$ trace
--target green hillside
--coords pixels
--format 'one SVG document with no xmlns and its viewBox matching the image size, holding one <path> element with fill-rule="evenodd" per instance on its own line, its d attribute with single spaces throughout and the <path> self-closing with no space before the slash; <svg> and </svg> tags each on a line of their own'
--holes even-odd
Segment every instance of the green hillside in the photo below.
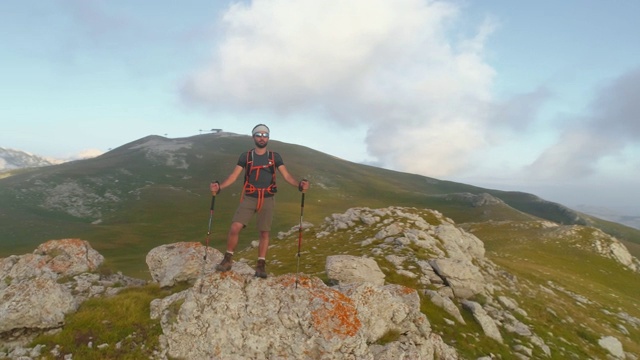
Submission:
<svg viewBox="0 0 640 360">
<path fill-rule="evenodd" d="M 148 277 L 144 260 L 147 252 L 158 245 L 180 241 L 205 241 L 209 216 L 210 195 L 208 185 L 210 181 L 224 179 L 233 168 L 240 153 L 252 147 L 252 138 L 224 132 L 178 139 L 150 136 L 119 147 L 96 158 L 18 172 L 0 180 L 0 257 L 31 252 L 39 244 L 49 239 L 80 238 L 88 241 L 107 258 L 109 266 L 132 276 Z M 544 219 L 562 224 L 586 224 L 597 227 L 621 239 L 637 257 L 640 253 L 640 231 L 617 224 L 595 219 L 529 194 L 492 190 L 349 162 L 305 147 L 271 140 L 270 149 L 281 153 L 288 169 L 296 177 L 309 179 L 313 186 L 306 196 L 304 220 L 316 224 L 333 213 L 341 213 L 354 206 L 368 207 L 405 206 L 436 209 L 458 223 L 474 223 Z M 232 188 L 227 189 L 217 197 L 210 245 L 223 250 L 230 218 L 237 205 L 242 184 L 240 178 Z M 300 193 L 280 179 L 273 234 L 288 230 L 300 221 Z M 250 226 L 242 235 L 240 248 L 257 238 L 255 230 Z"/>
</svg>

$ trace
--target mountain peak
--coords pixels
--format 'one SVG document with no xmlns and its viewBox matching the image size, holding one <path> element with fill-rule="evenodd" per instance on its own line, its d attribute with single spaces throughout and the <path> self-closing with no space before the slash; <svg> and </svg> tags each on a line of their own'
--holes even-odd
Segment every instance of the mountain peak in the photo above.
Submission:
<svg viewBox="0 0 640 360">
<path fill-rule="evenodd" d="M 0 147 L 0 171 L 5 171 L 26 168 L 39 167 L 53 165 L 54 162 L 43 157 L 18 150 L 8 148 Z"/>
</svg>

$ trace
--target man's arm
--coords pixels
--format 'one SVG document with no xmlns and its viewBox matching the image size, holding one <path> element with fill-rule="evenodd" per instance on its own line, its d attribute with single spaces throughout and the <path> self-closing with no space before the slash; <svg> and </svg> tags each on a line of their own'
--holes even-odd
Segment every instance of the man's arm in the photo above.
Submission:
<svg viewBox="0 0 640 360">
<path fill-rule="evenodd" d="M 221 183 L 214 182 L 210 184 L 210 189 L 212 193 L 216 194 L 222 190 L 222 189 L 226 188 L 234 183 L 242 172 L 244 168 L 238 165 L 236 165 L 234 169 L 228 177 Z"/>
<path fill-rule="evenodd" d="M 309 187 L 309 183 L 307 180 L 303 179 L 302 181 L 298 182 L 288 171 L 285 165 L 280 165 L 278 169 L 284 179 L 291 185 L 297 187 L 302 191 L 306 191 Z"/>
</svg>

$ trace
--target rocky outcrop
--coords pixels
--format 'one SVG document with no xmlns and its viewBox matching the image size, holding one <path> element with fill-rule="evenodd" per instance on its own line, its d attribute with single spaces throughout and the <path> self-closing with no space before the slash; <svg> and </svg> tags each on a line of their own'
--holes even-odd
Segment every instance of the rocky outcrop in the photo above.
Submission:
<svg viewBox="0 0 640 360">
<path fill-rule="evenodd" d="M 326 220 L 317 236 L 322 238 L 336 232 L 347 231 L 360 235 L 362 247 L 371 247 L 371 258 L 384 254 L 385 259 L 394 265 L 395 272 L 411 278 L 419 278 L 421 283 L 433 285 L 444 293 L 453 292 L 458 298 L 467 298 L 483 292 L 485 281 L 480 267 L 484 264 L 490 264 L 484 257 L 485 252 L 484 245 L 477 237 L 456 227 L 452 220 L 435 211 L 423 210 L 424 214 L 404 208 L 391 207 L 382 209 L 353 208 L 342 214 L 334 214 Z M 422 258 L 417 258 L 415 248 L 426 255 Z M 434 224 L 428 223 L 430 218 L 436 219 Z M 415 268 L 421 271 L 410 271 L 409 268 Z M 374 235 L 367 237 L 368 232 Z"/>
<path fill-rule="evenodd" d="M 194 283 L 188 290 L 154 301 L 151 305 L 151 318 L 160 319 L 163 330 L 161 356 L 191 359 L 216 358 L 269 359 L 273 358 L 376 359 L 414 358 L 419 359 L 458 359 L 456 351 L 444 343 L 438 335 L 431 332 L 428 320 L 420 311 L 420 300 L 417 291 L 400 285 L 384 285 L 384 275 L 374 260 L 349 256 L 332 256 L 327 259 L 327 272 L 338 286 L 331 288 L 315 277 L 285 275 L 264 280 L 253 277 L 253 270 L 241 260 L 234 263 L 232 270 L 226 273 L 217 273 L 212 268 L 223 256 L 218 250 L 208 249 L 207 262 L 203 260 L 204 247 L 198 243 L 176 243 L 156 247 L 148 253 L 147 262 L 154 281 L 163 285 L 186 281 Z"/>
<path fill-rule="evenodd" d="M 32 253 L 19 256 L 15 255 L 0 259 L 0 334 L 0 340 L 6 344 L 22 344 L 29 341 L 31 336 L 41 331 L 58 328 L 64 325 L 66 315 L 76 310 L 81 303 L 90 297 L 113 295 L 126 287 L 142 285 L 146 282 L 124 276 L 120 273 L 102 275 L 94 273 L 104 261 L 104 257 L 92 248 L 88 242 L 78 239 L 49 240 L 41 245 Z"/>
<path fill-rule="evenodd" d="M 605 233 L 599 229 L 583 226 L 574 225 L 570 226 L 559 226 L 547 236 L 551 240 L 561 238 L 574 246 L 580 248 L 584 248 L 586 243 L 584 239 L 588 239 L 589 246 L 585 248 L 594 252 L 604 257 L 612 259 L 616 261 L 628 269 L 636 272 L 640 272 L 640 261 L 631 255 L 628 250 L 619 240 L 612 236 Z"/>
<path fill-rule="evenodd" d="M 203 251 L 198 245 L 173 244 L 152 250 L 149 257 L 164 258 L 156 264 L 201 264 L 186 266 L 194 269 L 188 277 L 173 271 L 164 271 L 170 278 L 154 277 L 159 282 L 172 283 L 171 275 L 196 282 L 189 290 L 153 302 L 152 317 L 162 319 L 164 355 L 169 357 L 198 358 L 297 358 L 304 355 L 314 358 L 394 359 L 398 358 L 435 359 L 457 358 L 457 354 L 432 331 L 427 318 L 419 310 L 421 305 L 418 291 L 399 285 L 385 284 L 385 275 L 375 258 L 388 262 L 392 267 L 385 270 L 416 280 L 426 288 L 422 291 L 436 306 L 440 307 L 459 324 L 467 324 L 462 313 L 467 311 L 487 337 L 504 344 L 503 331 L 530 340 L 517 351 L 524 354 L 538 351 L 550 357 L 550 351 L 542 339 L 532 332 L 530 327 L 512 314 L 527 318 L 525 313 L 513 299 L 503 296 L 493 299 L 496 266 L 486 259 L 483 243 L 476 237 L 456 227 L 451 220 L 434 211 L 390 207 L 383 209 L 354 208 L 327 219 L 316 235 L 320 240 L 346 232 L 370 252 L 368 256 L 332 255 L 326 258 L 325 268 L 329 284 L 338 284 L 331 288 L 316 278 L 304 278 L 297 290 L 294 276 L 270 277 L 265 282 L 252 278 L 252 272 L 242 273 L 241 263 L 234 264 L 234 270 L 224 274 L 213 273 L 200 259 Z M 487 300 L 484 305 L 470 299 L 478 295 Z M 197 249 L 195 257 L 184 247 Z M 217 259 L 221 254 L 211 251 Z M 306 341 L 306 347 L 299 344 Z"/>
<path fill-rule="evenodd" d="M 105 260 L 98 252 L 91 248 L 88 242 L 77 239 L 51 240 L 41 245 L 31 254 L 0 259 L 0 298 L 2 302 L 0 306 L 0 336 L 4 338 L 10 338 L 23 333 L 38 330 L 56 328 L 63 325 L 65 315 L 76 310 L 79 303 L 74 296 L 69 288 L 57 281 L 60 278 L 76 276 L 84 272 L 93 271 Z"/>
<path fill-rule="evenodd" d="M 263 280 L 231 272 L 207 274 L 196 281 L 192 289 L 152 302 L 151 317 L 161 319 L 163 350 L 167 357 L 191 359 L 215 358 L 270 359 L 306 358 L 313 359 L 392 359 L 403 358 L 426 359 L 458 359 L 456 351 L 445 344 L 440 337 L 432 333 L 426 316 L 420 312 L 420 302 L 417 292 L 413 289 L 395 285 L 381 286 L 364 283 L 331 288 L 317 278 L 303 277 L 298 280 L 294 275 L 283 275 Z M 394 333 L 396 338 L 386 343 L 377 343 L 382 337 Z"/>
<path fill-rule="evenodd" d="M 542 339 L 531 331 L 529 327 L 513 315 L 526 316 L 526 312 L 518 307 L 516 302 L 504 297 L 494 299 L 495 284 L 501 283 L 500 287 L 510 286 L 512 278 L 499 278 L 497 266 L 485 258 L 484 244 L 475 236 L 457 227 L 452 220 L 433 210 L 390 207 L 381 209 L 352 208 L 343 214 L 334 214 L 326 220 L 317 236 L 321 239 L 347 232 L 350 238 L 361 239 L 361 244 L 368 252 L 367 257 L 376 258 L 391 264 L 392 268 L 386 270 L 417 282 L 425 295 L 434 305 L 443 309 L 453 320 L 445 319 L 450 325 L 466 324 L 463 314 L 467 312 L 482 330 L 483 335 L 504 344 L 504 332 L 513 333 L 528 339 L 528 350 L 534 347 L 548 356 L 551 352 Z M 483 304 L 473 300 L 476 296 L 486 300 Z"/>
</svg>

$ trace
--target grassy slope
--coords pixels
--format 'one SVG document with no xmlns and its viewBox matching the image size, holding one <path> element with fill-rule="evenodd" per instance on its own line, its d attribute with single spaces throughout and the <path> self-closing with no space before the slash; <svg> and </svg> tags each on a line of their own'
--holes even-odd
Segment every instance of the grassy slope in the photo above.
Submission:
<svg viewBox="0 0 640 360">
<path fill-rule="evenodd" d="M 531 319 L 536 319 L 539 328 L 553 330 L 554 336 L 544 340 L 553 342 L 560 348 L 589 357 L 598 356 L 604 358 L 605 354 L 595 345 L 601 336 L 611 335 L 621 340 L 626 351 L 637 353 L 640 349 L 640 343 L 629 340 L 640 338 L 640 329 L 632 326 L 625 326 L 631 335 L 625 336 L 611 329 L 617 329 L 617 325 L 612 322 L 612 316 L 603 315 L 605 311 L 612 313 L 626 312 L 635 317 L 640 317 L 640 310 L 637 306 L 637 300 L 640 296 L 640 276 L 624 268 L 613 260 L 604 258 L 588 250 L 569 245 L 571 242 L 588 243 L 588 239 L 579 237 L 562 241 L 556 238 L 549 238 L 547 230 L 530 223 L 474 224 L 465 226 L 484 241 L 489 258 L 509 272 L 530 283 L 532 291 L 555 284 L 573 293 L 582 295 L 590 300 L 586 303 L 582 303 L 564 293 L 552 296 L 543 291 L 538 291 L 539 297 L 520 297 L 520 303 L 525 306 Z"/>
</svg>

